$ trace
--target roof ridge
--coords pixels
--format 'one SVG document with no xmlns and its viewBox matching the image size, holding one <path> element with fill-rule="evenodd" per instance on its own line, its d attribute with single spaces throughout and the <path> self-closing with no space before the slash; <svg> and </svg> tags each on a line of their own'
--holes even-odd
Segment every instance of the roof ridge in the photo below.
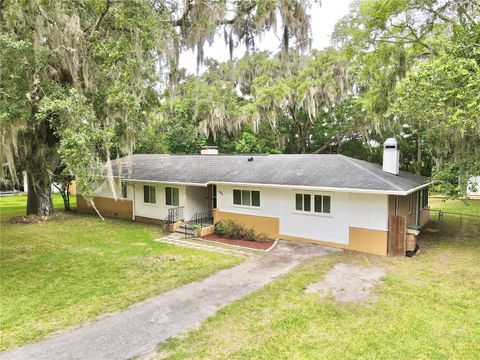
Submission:
<svg viewBox="0 0 480 360">
<path fill-rule="evenodd" d="M 351 164 L 369 174 L 382 181 L 388 185 L 391 186 L 397 190 L 402 190 L 402 188 L 388 180 L 385 179 L 379 175 L 368 169 L 362 166 L 354 161 L 352 160 L 357 160 L 359 159 L 354 159 L 349 157 L 342 154 L 339 154 L 342 158 Z"/>
</svg>

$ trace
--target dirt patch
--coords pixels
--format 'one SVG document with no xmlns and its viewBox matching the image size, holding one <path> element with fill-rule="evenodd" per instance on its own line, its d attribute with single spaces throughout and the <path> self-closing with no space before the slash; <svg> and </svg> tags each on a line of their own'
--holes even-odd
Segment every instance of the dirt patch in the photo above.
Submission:
<svg viewBox="0 0 480 360">
<path fill-rule="evenodd" d="M 307 287 L 306 292 L 311 293 L 318 293 L 325 296 L 331 293 L 337 301 L 344 302 L 352 302 L 359 303 L 364 302 L 368 299 L 370 302 L 376 300 L 374 296 L 370 295 L 373 288 L 381 284 L 381 277 L 386 275 L 384 269 L 377 267 L 366 267 L 350 264 L 340 263 L 335 265 L 333 269 L 328 272 L 322 281 L 312 284 Z"/>
<path fill-rule="evenodd" d="M 66 214 L 59 212 L 54 212 L 48 216 L 30 215 L 14 216 L 9 219 L 9 223 L 14 224 L 38 224 L 46 222 L 62 220 L 65 220 L 66 216 Z"/>
<path fill-rule="evenodd" d="M 202 237 L 203 239 L 220 243 L 239 246 L 247 248 L 255 249 L 260 250 L 266 250 L 270 248 L 273 244 L 274 240 L 269 239 L 268 241 L 262 242 L 254 241 L 250 241 L 239 239 L 238 240 L 223 238 L 215 234 L 205 235 L 207 236 Z"/>
<path fill-rule="evenodd" d="M 25 216 L 19 216 L 13 217 L 9 219 L 9 223 L 14 224 L 36 224 L 52 220 L 49 216 L 25 215 L 23 215 Z"/>
</svg>

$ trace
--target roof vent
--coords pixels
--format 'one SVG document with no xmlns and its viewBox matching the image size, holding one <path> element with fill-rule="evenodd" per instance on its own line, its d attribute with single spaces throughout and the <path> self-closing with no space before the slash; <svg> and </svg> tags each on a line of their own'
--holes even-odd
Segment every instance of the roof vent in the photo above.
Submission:
<svg viewBox="0 0 480 360">
<path fill-rule="evenodd" d="M 389 138 L 384 142 L 383 157 L 383 171 L 396 175 L 400 174 L 399 173 L 399 165 L 400 153 L 399 146 L 395 138 Z"/>
<path fill-rule="evenodd" d="M 203 155 L 218 155 L 218 150 L 216 146 L 205 146 L 201 148 L 201 150 L 200 154 Z"/>
<path fill-rule="evenodd" d="M 247 161 L 251 162 L 252 161 L 255 159 L 251 156 L 247 158 Z"/>
</svg>

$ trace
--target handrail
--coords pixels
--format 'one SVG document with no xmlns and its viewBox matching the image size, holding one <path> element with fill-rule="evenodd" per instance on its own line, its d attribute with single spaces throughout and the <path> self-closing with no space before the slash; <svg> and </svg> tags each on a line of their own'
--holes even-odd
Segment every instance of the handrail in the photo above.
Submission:
<svg viewBox="0 0 480 360">
<path fill-rule="evenodd" d="M 210 212 L 203 212 L 205 213 L 200 212 L 196 212 L 189 222 L 189 223 L 199 225 L 202 229 L 204 226 L 204 224 L 210 223 L 213 218 L 212 213 Z"/>
<path fill-rule="evenodd" d="M 183 212 L 184 208 L 184 206 L 180 206 L 176 207 L 168 209 L 167 222 L 172 223 L 179 221 L 184 220 Z"/>
</svg>

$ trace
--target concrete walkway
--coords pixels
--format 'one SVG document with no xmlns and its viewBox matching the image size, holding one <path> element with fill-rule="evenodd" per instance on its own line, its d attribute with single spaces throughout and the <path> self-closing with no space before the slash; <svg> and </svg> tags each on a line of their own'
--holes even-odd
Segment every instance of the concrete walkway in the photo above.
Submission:
<svg viewBox="0 0 480 360">
<path fill-rule="evenodd" d="M 257 256 L 262 253 L 253 249 L 252 250 L 244 248 L 236 247 L 220 244 L 216 244 L 210 243 L 202 239 L 198 239 L 194 237 L 190 238 L 185 238 L 183 234 L 177 233 L 172 233 L 161 238 L 154 240 L 158 242 L 162 242 L 178 246 L 221 253 L 229 255 L 242 256 L 248 257 L 249 256 Z"/>
<path fill-rule="evenodd" d="M 37 343 L 23 346 L 0 354 L 1 360 L 52 359 L 127 359 L 154 351 L 157 345 L 167 339 L 184 333 L 188 330 L 199 326 L 201 322 L 228 304 L 260 288 L 304 261 L 313 257 L 325 255 L 339 250 L 320 246 L 308 245 L 281 241 L 274 250 L 261 256 L 249 258 L 243 263 L 230 269 L 223 270 L 203 280 L 191 283 L 133 306 L 128 309 L 79 328 L 71 330 Z"/>
</svg>

